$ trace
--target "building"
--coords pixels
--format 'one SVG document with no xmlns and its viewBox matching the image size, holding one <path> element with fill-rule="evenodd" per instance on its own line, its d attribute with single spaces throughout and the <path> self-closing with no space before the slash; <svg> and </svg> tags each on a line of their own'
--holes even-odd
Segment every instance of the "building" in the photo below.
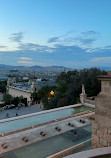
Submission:
<svg viewBox="0 0 111 158">
<path fill-rule="evenodd" d="M 13 97 L 18 97 L 22 96 L 22 97 L 27 99 L 27 102 L 29 106 L 30 106 L 30 105 L 32 102 L 31 95 L 32 93 L 36 93 L 38 92 L 38 88 L 36 80 L 32 79 L 34 80 L 30 80 L 30 82 L 20 82 L 16 83 L 16 79 L 14 78 L 12 79 L 8 79 L 6 89 L 7 94 L 9 94 Z"/>
<path fill-rule="evenodd" d="M 100 80 L 101 80 L 101 91 L 96 98 L 95 113 L 95 120 L 93 124 L 92 135 L 92 147 L 95 148 L 111 146 L 111 75 L 109 72 L 109 74 L 105 76 L 101 76 L 97 78 Z"/>
</svg>

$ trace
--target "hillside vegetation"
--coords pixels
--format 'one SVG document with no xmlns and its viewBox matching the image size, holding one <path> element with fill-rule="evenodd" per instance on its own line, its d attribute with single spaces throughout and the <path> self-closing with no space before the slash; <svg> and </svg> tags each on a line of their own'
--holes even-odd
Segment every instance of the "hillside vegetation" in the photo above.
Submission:
<svg viewBox="0 0 111 158">
<path fill-rule="evenodd" d="M 92 69 L 75 70 L 73 71 L 63 72 L 59 75 L 57 79 L 58 87 L 43 87 L 38 93 L 39 99 L 42 99 L 42 101 L 44 105 L 44 109 L 48 109 L 65 106 L 78 103 L 79 101 L 79 96 L 81 92 L 81 84 L 84 84 L 86 91 L 86 92 L 89 97 L 92 96 L 96 96 L 100 91 L 100 82 L 97 78 L 97 76 L 104 75 L 106 74 L 106 72 L 96 68 L 90 68 Z M 50 98 L 48 98 L 48 96 L 50 92 L 50 90 L 53 90 L 54 92 L 54 96 L 50 96 Z"/>
</svg>

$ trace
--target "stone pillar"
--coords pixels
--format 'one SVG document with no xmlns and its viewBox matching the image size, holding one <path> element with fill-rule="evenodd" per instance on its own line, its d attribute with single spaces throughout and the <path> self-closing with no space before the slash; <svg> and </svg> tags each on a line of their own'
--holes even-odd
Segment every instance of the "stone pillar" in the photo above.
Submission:
<svg viewBox="0 0 111 158">
<path fill-rule="evenodd" d="M 95 120 L 92 125 L 92 148 L 96 148 L 103 147 L 111 146 L 111 75 L 106 75 L 108 76 L 101 76 L 97 78 L 100 80 L 101 80 L 101 91 L 97 97 L 96 97 L 95 114 Z"/>
</svg>

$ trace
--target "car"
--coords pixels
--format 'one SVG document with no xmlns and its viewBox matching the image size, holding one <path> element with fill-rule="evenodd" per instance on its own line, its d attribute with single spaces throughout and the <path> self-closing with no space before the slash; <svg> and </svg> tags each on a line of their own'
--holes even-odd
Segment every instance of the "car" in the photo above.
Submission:
<svg viewBox="0 0 111 158">
<path fill-rule="evenodd" d="M 15 105 L 13 104 L 9 104 L 11 105 L 6 105 L 7 110 L 8 109 L 15 108 Z"/>
</svg>

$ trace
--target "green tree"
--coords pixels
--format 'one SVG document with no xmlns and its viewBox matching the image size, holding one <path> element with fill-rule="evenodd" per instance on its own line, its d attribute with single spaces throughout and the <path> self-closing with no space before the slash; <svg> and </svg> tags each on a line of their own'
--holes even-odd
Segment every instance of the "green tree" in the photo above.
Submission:
<svg viewBox="0 0 111 158">
<path fill-rule="evenodd" d="M 20 102 L 20 98 L 19 97 L 15 97 L 14 99 L 13 97 L 12 104 L 14 104 L 15 106 L 19 106 L 18 105 Z"/>
<path fill-rule="evenodd" d="M 6 93 L 6 86 L 7 82 L 5 81 L 0 81 L 0 92 L 4 93 L 5 91 Z"/>
<path fill-rule="evenodd" d="M 81 84 L 84 84 L 85 86 L 86 92 L 88 96 L 96 96 L 100 91 L 101 86 L 100 85 L 100 81 L 98 81 L 97 76 L 104 75 L 106 74 L 106 72 L 96 68 L 90 68 L 92 69 L 75 70 L 73 71 L 63 72 L 59 75 L 57 79 L 58 87 L 54 89 L 51 88 L 53 87 L 47 87 L 49 86 L 44 87 L 40 90 L 38 94 L 41 99 L 42 99 L 44 106 L 45 109 L 49 109 L 72 104 L 75 104 L 79 102 L 79 96 L 81 92 L 82 86 L 81 88 Z M 48 99 L 48 95 L 51 90 L 54 90 L 55 94 L 53 95 L 55 96 Z"/>
<path fill-rule="evenodd" d="M 11 95 L 7 94 L 6 93 L 3 97 L 3 102 L 4 100 L 5 104 L 10 104 L 11 103 L 13 99 Z"/>
<path fill-rule="evenodd" d="M 33 102 L 34 103 L 36 103 L 41 100 L 39 98 L 38 96 L 38 93 L 33 93 L 31 94 L 31 98 Z"/>
</svg>

